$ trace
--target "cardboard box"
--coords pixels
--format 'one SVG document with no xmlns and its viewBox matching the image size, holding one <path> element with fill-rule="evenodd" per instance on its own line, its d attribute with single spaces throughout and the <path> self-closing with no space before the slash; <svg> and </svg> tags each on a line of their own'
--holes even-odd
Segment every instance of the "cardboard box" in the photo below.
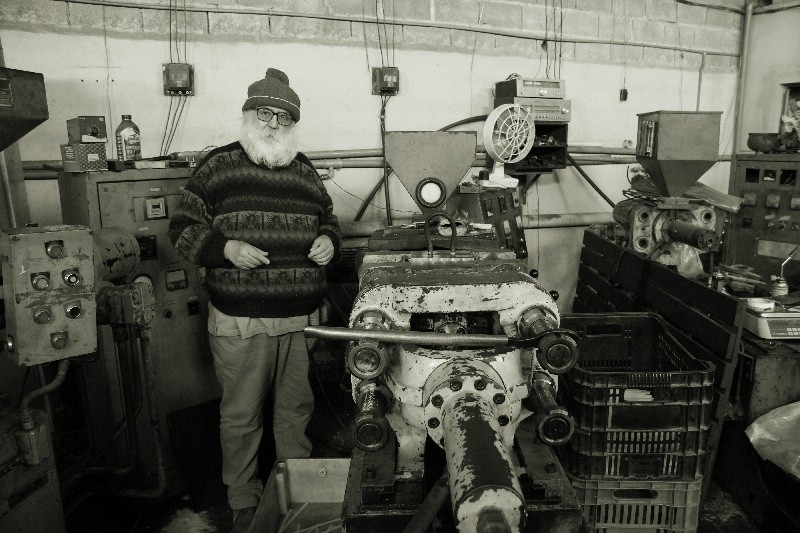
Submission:
<svg viewBox="0 0 800 533">
<path fill-rule="evenodd" d="M 70 144 L 83 143 L 103 143 L 107 142 L 107 130 L 105 117 L 101 116 L 77 116 L 79 117 L 67 120 L 68 140 Z"/>
<path fill-rule="evenodd" d="M 106 149 L 104 143 L 74 143 L 61 145 L 62 160 L 65 172 L 103 171 L 107 169 Z"/>
</svg>

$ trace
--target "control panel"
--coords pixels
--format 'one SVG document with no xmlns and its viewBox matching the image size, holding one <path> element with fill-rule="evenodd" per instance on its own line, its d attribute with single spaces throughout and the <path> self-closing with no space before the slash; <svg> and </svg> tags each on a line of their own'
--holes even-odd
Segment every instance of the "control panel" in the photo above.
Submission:
<svg viewBox="0 0 800 533">
<path fill-rule="evenodd" d="M 743 199 L 739 212 L 731 216 L 725 247 L 725 261 L 730 264 L 744 264 L 752 266 L 764 281 L 768 281 L 770 275 L 779 275 L 781 264 L 791 253 L 800 241 L 800 154 L 748 154 L 737 156 L 732 163 L 733 180 L 731 193 Z M 791 287 L 800 289 L 800 262 L 792 259 L 784 266 L 784 276 Z"/>
<path fill-rule="evenodd" d="M 95 290 L 94 245 L 91 229 L 81 226 L 54 226 L 43 228 L 19 228 L 0 234 L 0 260 L 2 264 L 3 281 L 2 285 L 7 327 L 5 349 L 12 362 L 19 365 L 34 365 L 95 352 L 97 345 L 97 331 L 94 300 Z"/>
</svg>

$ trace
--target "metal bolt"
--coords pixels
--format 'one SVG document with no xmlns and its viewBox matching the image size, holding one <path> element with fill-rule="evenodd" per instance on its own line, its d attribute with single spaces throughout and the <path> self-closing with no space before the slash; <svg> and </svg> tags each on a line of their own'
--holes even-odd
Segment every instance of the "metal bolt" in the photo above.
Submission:
<svg viewBox="0 0 800 533">
<path fill-rule="evenodd" d="M 449 388 L 453 391 L 459 391 L 462 387 L 462 383 L 459 379 L 454 379 L 449 382 Z"/>
<path fill-rule="evenodd" d="M 440 395 L 436 395 L 431 399 L 431 403 L 432 403 L 434 407 L 440 407 L 443 403 L 443 399 Z"/>
<path fill-rule="evenodd" d="M 376 473 L 374 469 L 366 469 L 365 472 L 365 478 L 368 479 L 374 479 L 376 475 Z"/>
<path fill-rule="evenodd" d="M 493 398 L 493 402 L 498 405 L 502 404 L 504 403 L 506 398 L 504 394 L 500 393 L 496 394 L 495 394 Z"/>
<path fill-rule="evenodd" d="M 485 380 L 481 379 L 477 379 L 474 384 L 476 390 L 483 390 L 486 388 L 487 384 Z"/>
<path fill-rule="evenodd" d="M 438 427 L 440 423 L 438 419 L 439 418 L 433 417 L 428 420 L 428 427 L 434 429 Z"/>
<path fill-rule="evenodd" d="M 326 467 L 320 467 L 319 472 L 318 470 L 319 475 L 323 477 L 327 475 L 328 473 L 328 471 Z"/>
<path fill-rule="evenodd" d="M 551 474 L 556 472 L 557 471 L 557 467 L 555 463 L 549 462 L 545 464 L 545 470 L 546 472 Z"/>
<path fill-rule="evenodd" d="M 499 422 L 500 426 L 504 426 L 508 425 L 509 421 L 510 421 L 507 415 L 500 415 L 502 416 L 498 417 L 498 424 Z"/>
</svg>

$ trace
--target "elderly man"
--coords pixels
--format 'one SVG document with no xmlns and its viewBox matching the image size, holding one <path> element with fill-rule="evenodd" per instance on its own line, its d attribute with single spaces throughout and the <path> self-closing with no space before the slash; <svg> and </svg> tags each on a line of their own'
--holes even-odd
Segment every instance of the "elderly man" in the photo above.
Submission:
<svg viewBox="0 0 800 533">
<path fill-rule="evenodd" d="M 273 428 L 277 459 L 308 457 L 312 446 L 304 433 L 313 409 L 313 397 L 308 380 L 309 360 L 302 330 L 325 294 L 325 266 L 337 256 L 342 236 L 328 193 L 310 161 L 295 149 L 294 127 L 300 118 L 300 100 L 283 72 L 270 68 L 264 78 L 250 85 L 244 106 L 239 141 L 213 150 L 195 169 L 170 223 L 170 236 L 177 252 L 191 262 L 206 267 L 206 284 L 210 300 L 208 326 L 215 370 L 222 387 L 220 431 L 223 459 L 223 476 L 234 518 L 234 532 L 247 530 L 262 491 L 256 456 L 263 431 L 262 408 L 267 393 L 274 401 Z"/>
</svg>

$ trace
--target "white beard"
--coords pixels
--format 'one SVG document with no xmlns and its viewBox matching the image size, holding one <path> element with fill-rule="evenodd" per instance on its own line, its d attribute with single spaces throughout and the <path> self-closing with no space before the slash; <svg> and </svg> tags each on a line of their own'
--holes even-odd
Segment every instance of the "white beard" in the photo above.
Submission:
<svg viewBox="0 0 800 533">
<path fill-rule="evenodd" d="M 266 166 L 271 169 L 287 166 L 297 155 L 296 138 L 294 131 L 294 125 L 288 128 L 282 127 L 274 130 L 265 123 L 257 118 L 254 113 L 247 112 L 243 116 L 241 125 L 239 141 L 250 159 L 256 163 Z"/>
</svg>

